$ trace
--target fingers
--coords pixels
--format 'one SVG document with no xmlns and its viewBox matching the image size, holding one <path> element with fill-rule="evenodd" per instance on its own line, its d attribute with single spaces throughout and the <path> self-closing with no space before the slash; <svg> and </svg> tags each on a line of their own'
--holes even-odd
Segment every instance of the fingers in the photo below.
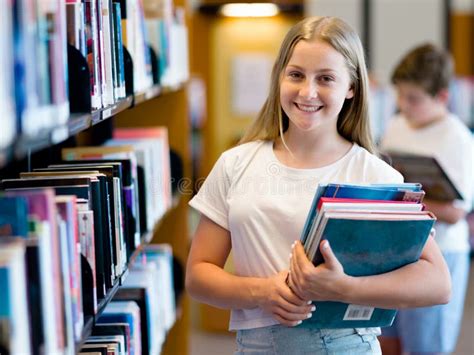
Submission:
<svg viewBox="0 0 474 355">
<path fill-rule="evenodd" d="M 301 270 L 309 265 L 312 266 L 312 264 L 307 257 L 303 246 L 300 241 L 297 241 L 293 244 L 292 249 L 292 262 L 295 269 L 296 270 Z"/>
<path fill-rule="evenodd" d="M 274 314 L 275 317 L 278 317 L 286 323 L 284 324 L 291 325 L 295 325 L 299 324 L 304 320 L 305 320 L 312 317 L 312 312 L 311 311 L 306 313 L 294 313 L 288 312 L 282 309 L 278 309 Z"/>
<path fill-rule="evenodd" d="M 303 246 L 298 240 L 294 245 L 290 262 L 290 269 L 291 275 L 290 280 L 290 287 L 300 298 L 305 299 L 304 292 L 306 280 L 308 275 L 314 267 L 307 257 Z"/>
<path fill-rule="evenodd" d="M 276 315 L 278 314 L 273 314 L 273 317 L 281 324 L 289 327 L 293 327 L 298 325 L 302 323 L 302 320 L 295 321 L 291 321 L 281 317 L 282 316 Z"/>
<path fill-rule="evenodd" d="M 320 250 L 323 257 L 324 258 L 326 267 L 333 270 L 338 269 L 342 269 L 342 266 L 334 254 L 331 247 L 330 246 L 329 242 L 327 240 L 323 240 L 320 244 Z"/>
<path fill-rule="evenodd" d="M 310 301 L 306 301 L 302 300 L 296 296 L 295 295 L 296 301 L 291 300 L 287 300 L 284 296 L 282 302 L 279 306 L 285 311 L 297 314 L 306 314 L 312 311 L 313 306 Z"/>
</svg>

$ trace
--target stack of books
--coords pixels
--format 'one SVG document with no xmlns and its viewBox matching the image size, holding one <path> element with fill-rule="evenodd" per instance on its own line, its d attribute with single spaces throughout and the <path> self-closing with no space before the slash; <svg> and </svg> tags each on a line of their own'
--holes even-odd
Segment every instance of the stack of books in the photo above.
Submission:
<svg viewBox="0 0 474 355">
<path fill-rule="evenodd" d="M 316 266 L 324 262 L 319 247 L 322 240 L 328 240 L 334 253 L 344 268 L 345 273 L 352 276 L 366 276 L 386 273 L 418 260 L 436 219 L 432 213 L 424 210 L 422 202 L 425 193 L 420 184 L 412 183 L 390 185 L 352 185 L 336 184 L 320 185 L 317 190 L 302 233 L 301 239 L 308 257 Z M 371 327 L 388 326 L 392 324 L 397 310 L 376 308 L 365 305 L 356 305 L 337 302 L 316 302 L 316 311 L 309 321 L 323 328 Z"/>
</svg>

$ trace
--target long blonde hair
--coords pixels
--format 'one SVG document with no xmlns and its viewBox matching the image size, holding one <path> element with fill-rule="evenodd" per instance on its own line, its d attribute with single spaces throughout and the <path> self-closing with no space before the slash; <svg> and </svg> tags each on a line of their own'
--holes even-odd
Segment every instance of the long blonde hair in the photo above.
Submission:
<svg viewBox="0 0 474 355">
<path fill-rule="evenodd" d="M 341 19 L 333 17 L 309 17 L 293 26 L 284 38 L 272 70 L 270 88 L 270 93 L 256 119 L 241 139 L 239 144 L 257 140 L 273 140 L 282 135 L 288 127 L 290 121 L 281 108 L 280 97 L 280 84 L 281 78 L 297 43 L 302 40 L 310 40 L 317 39 L 326 42 L 343 55 L 350 75 L 354 95 L 352 99 L 346 99 L 338 118 L 337 125 L 338 133 L 347 140 L 356 143 L 371 152 L 375 151 L 370 132 L 368 102 L 369 86 L 363 48 L 359 38 L 355 31 Z"/>
</svg>

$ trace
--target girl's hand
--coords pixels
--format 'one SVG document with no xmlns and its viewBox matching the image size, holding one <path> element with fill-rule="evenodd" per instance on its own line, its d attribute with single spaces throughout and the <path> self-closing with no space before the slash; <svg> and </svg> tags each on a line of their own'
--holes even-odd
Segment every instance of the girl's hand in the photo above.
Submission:
<svg viewBox="0 0 474 355">
<path fill-rule="evenodd" d="M 329 301 L 341 301 L 345 293 L 346 283 L 349 277 L 345 274 L 342 266 L 332 251 L 327 240 L 320 242 L 320 249 L 325 261 L 324 263 L 315 267 L 305 254 L 304 249 L 300 241 L 296 241 L 294 245 L 290 262 L 290 274 L 288 279 L 288 283 L 291 289 L 299 298 L 306 300 Z"/>
<path fill-rule="evenodd" d="M 267 312 L 273 315 L 276 320 L 282 324 L 288 326 L 295 326 L 311 316 L 311 312 L 315 309 L 311 304 L 294 294 L 285 282 L 288 272 L 286 271 L 282 271 L 275 275 L 266 279 L 262 287 L 263 294 L 259 306 Z"/>
</svg>

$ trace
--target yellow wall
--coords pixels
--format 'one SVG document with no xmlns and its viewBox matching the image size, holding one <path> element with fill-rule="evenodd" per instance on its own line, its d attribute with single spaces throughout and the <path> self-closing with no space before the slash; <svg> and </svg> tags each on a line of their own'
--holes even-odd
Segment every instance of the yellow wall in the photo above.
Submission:
<svg viewBox="0 0 474 355">
<path fill-rule="evenodd" d="M 221 152 L 229 148 L 249 125 L 254 116 L 241 117 L 234 114 L 231 109 L 231 68 L 232 58 L 236 55 L 249 52 L 268 54 L 275 58 L 280 44 L 289 27 L 294 24 L 297 20 L 287 17 L 278 16 L 273 18 L 263 19 L 243 19 L 215 18 L 210 28 L 209 82 L 208 119 L 206 126 L 206 138 L 210 140 L 204 160 L 203 175 L 207 174 Z"/>
<path fill-rule="evenodd" d="M 474 13 L 468 13 L 454 12 L 451 16 L 451 50 L 454 56 L 455 64 L 456 74 L 462 76 L 470 76 L 474 75 Z"/>
<path fill-rule="evenodd" d="M 265 19 L 238 19 L 196 14 L 193 18 L 193 46 L 191 50 L 191 69 L 193 74 L 204 79 L 207 89 L 207 117 L 201 132 L 204 142 L 204 149 L 199 172 L 199 176 L 206 177 L 220 154 L 234 144 L 256 116 L 238 116 L 231 110 L 232 96 L 232 76 L 231 71 L 233 58 L 240 54 L 268 54 L 274 60 L 284 36 L 291 26 L 300 19 L 295 16 L 281 16 Z M 229 311 L 200 304 L 199 311 L 200 325 L 204 330 L 213 331 L 227 332 L 229 320 Z M 233 270 L 233 264 L 230 257 L 225 269 L 229 271 Z"/>
</svg>

